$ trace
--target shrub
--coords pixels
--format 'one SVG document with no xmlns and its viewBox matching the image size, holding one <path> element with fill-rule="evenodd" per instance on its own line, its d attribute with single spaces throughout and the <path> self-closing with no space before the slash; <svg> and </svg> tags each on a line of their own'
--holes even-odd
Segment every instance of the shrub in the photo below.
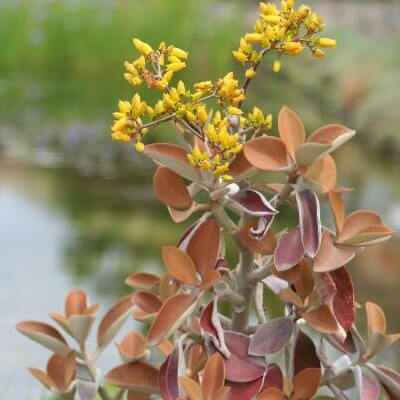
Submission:
<svg viewBox="0 0 400 400">
<path fill-rule="evenodd" d="M 246 94 L 265 55 L 272 55 L 272 71 L 279 73 L 286 56 L 298 56 L 308 49 L 316 58 L 326 55 L 321 48 L 335 47 L 336 40 L 317 36 L 323 29 L 322 19 L 307 6 L 295 8 L 292 0 L 286 0 L 278 7 L 260 2 L 260 16 L 255 23 L 253 32 L 245 34 L 233 55 L 246 68 L 242 85 L 230 72 L 219 80 L 198 82 L 190 90 L 182 80 L 173 85 L 175 75 L 186 67 L 187 51 L 162 42 L 156 49 L 136 38 L 132 42 L 141 55 L 135 61 L 125 63 L 125 79 L 133 86 L 145 86 L 160 93 L 160 100 L 151 107 L 136 93 L 131 101 L 120 101 L 112 130 L 112 139 L 129 143 L 157 164 L 153 185 L 156 197 L 167 206 L 172 219 L 179 224 L 196 215 L 176 245 L 162 247 L 162 257 L 168 271 L 162 276 L 144 272 L 133 273 L 125 282 L 136 290 L 133 295 L 122 298 L 105 314 L 97 330 L 97 347 L 93 353 L 88 351 L 87 340 L 100 306 L 90 305 L 86 293 L 77 289 L 69 293 L 65 302 L 65 314 L 51 313 L 51 317 L 77 344 L 75 351 L 59 331 L 46 323 L 25 320 L 17 325 L 19 331 L 54 352 L 44 373 L 34 368 L 29 371 L 48 388 L 65 399 L 93 399 L 97 394 L 103 399 L 150 399 L 230 400 L 271 399 L 308 400 L 321 393 L 320 388 L 326 387 L 335 397 L 323 396 L 319 399 L 348 399 L 347 390 L 351 390 L 351 398 L 377 400 L 383 392 L 391 399 L 400 399 L 400 375 L 386 367 L 372 363 L 372 358 L 398 340 L 400 335 L 387 335 L 385 314 L 374 302 L 366 305 L 369 331 L 366 343 L 355 326 L 356 306 L 352 280 L 346 266 L 362 248 L 390 239 L 393 232 L 375 212 L 362 210 L 346 215 L 343 198 L 350 190 L 338 186 L 335 162 L 330 153 L 356 135 L 354 130 L 335 124 L 319 128 L 307 137 L 299 116 L 286 106 L 282 107 L 277 122 L 279 137 L 269 135 L 274 118 L 256 107 L 244 112 Z M 145 335 L 132 330 L 116 345 L 123 362 L 105 375 L 105 381 L 120 389 L 111 395 L 102 382 L 96 360 L 131 316 L 149 326 Z M 143 144 L 149 130 L 156 125 L 169 122 L 182 144 L 162 143 Z M 277 232 L 276 224 L 285 203 L 298 213 L 298 225 Z M 270 319 L 263 301 L 266 289 L 284 304 L 284 315 Z M 321 223 L 320 202 L 329 202 L 335 224 L 334 230 Z M 236 268 L 225 255 L 225 241 L 229 236 L 240 255 Z M 278 172 L 276 181 L 263 171 Z"/>
</svg>

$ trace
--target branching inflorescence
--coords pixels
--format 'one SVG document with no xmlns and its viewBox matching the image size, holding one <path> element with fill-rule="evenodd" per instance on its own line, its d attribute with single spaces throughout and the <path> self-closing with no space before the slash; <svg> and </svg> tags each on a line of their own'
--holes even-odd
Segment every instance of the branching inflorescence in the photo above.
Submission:
<svg viewBox="0 0 400 400">
<path fill-rule="evenodd" d="M 260 17 L 255 23 L 253 32 L 245 34 L 233 56 L 246 67 L 242 83 L 230 72 L 217 81 L 198 82 L 190 90 L 183 81 L 174 82 L 175 75 L 186 66 L 188 52 L 163 42 L 156 49 L 136 38 L 132 42 L 141 55 L 134 61 L 125 63 L 125 79 L 133 86 L 144 85 L 160 92 L 160 100 L 152 107 L 135 94 L 131 102 L 120 100 L 112 131 L 112 139 L 135 143 L 136 150 L 151 158 L 158 166 L 153 179 L 154 192 L 176 223 L 181 223 L 196 215 L 176 245 L 162 247 L 162 258 L 168 271 L 162 277 L 144 271 L 135 273 L 125 281 L 136 290 L 133 295 L 123 298 L 106 313 L 97 330 L 97 349 L 90 354 L 86 342 L 99 308 L 89 305 L 85 292 L 74 290 L 67 296 L 64 315 L 52 313 L 51 317 L 78 345 L 74 351 L 56 328 L 42 322 L 24 321 L 17 325 L 19 331 L 54 352 L 45 373 L 35 369 L 30 370 L 44 385 L 65 399 L 93 399 L 97 392 L 103 400 L 115 399 L 214 400 L 270 400 L 347 399 L 378 400 L 381 395 L 400 400 L 400 375 L 386 367 L 372 363 L 372 359 L 399 339 L 400 335 L 387 335 L 385 315 L 379 306 L 367 302 L 368 341 L 364 341 L 355 324 L 356 308 L 353 284 L 346 266 L 360 250 L 390 238 L 394 232 L 374 212 L 362 210 L 346 215 L 343 197 L 350 189 L 338 187 L 336 165 L 331 153 L 355 135 L 355 131 L 341 125 L 328 125 L 318 129 L 306 138 L 304 126 L 295 112 L 285 106 L 279 112 L 277 124 L 279 137 L 269 134 L 273 125 L 272 116 L 255 107 L 245 112 L 246 92 L 265 55 L 271 54 L 273 72 L 280 72 L 283 56 L 298 56 L 307 48 L 316 57 L 325 56 L 321 48 L 336 46 L 336 40 L 318 37 L 323 28 L 322 19 L 306 6 L 295 7 L 292 0 L 286 0 L 278 7 L 260 2 Z M 120 389 L 112 396 L 103 385 L 96 361 L 106 346 L 111 343 L 121 327 L 131 316 L 149 327 L 144 335 L 135 331 L 129 332 L 117 346 L 124 363 L 105 374 L 105 380 Z M 151 127 L 168 122 L 175 128 L 180 145 L 169 143 L 144 144 L 144 138 Z M 298 212 L 298 223 L 278 233 L 274 224 L 284 203 Z M 264 290 L 282 301 L 284 312 L 280 318 L 271 319 L 264 303 Z M 231 237 L 239 254 L 239 263 L 235 268 L 225 254 L 225 238 Z M 335 225 L 333 230 L 321 222 L 320 202 L 329 202 Z M 262 171 L 279 171 L 285 182 L 266 181 Z"/>
</svg>

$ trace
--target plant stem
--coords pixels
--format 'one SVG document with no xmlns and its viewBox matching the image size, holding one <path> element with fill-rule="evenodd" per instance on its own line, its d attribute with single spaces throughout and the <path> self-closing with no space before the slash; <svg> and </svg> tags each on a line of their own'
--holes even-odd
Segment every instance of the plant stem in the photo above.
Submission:
<svg viewBox="0 0 400 400">
<path fill-rule="evenodd" d="M 248 277 L 249 273 L 252 271 L 254 263 L 254 252 L 248 249 L 240 251 L 240 261 L 237 268 L 237 291 L 244 299 L 244 307 L 240 310 L 234 311 L 232 319 L 232 329 L 241 332 L 246 332 L 248 327 L 255 285 L 249 282 Z"/>
</svg>

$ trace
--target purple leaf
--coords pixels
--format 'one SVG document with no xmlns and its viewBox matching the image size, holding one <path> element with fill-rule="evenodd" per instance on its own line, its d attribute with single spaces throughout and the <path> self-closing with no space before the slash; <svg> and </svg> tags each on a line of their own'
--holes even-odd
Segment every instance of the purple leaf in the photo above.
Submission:
<svg viewBox="0 0 400 400">
<path fill-rule="evenodd" d="M 175 400 L 179 398 L 178 373 L 178 358 L 179 350 L 177 346 L 170 355 L 169 355 L 161 366 L 158 375 L 158 381 L 161 393 L 164 400 Z"/>
<path fill-rule="evenodd" d="M 361 398 L 361 400 L 378 400 L 380 395 L 380 387 L 378 383 L 367 375 L 363 374 L 362 377 Z"/>
<path fill-rule="evenodd" d="M 318 198 L 315 193 L 308 189 L 303 189 L 299 190 L 296 190 L 296 196 L 299 212 L 299 220 L 301 231 L 301 237 L 305 251 L 310 257 L 315 257 L 319 249 L 321 241 L 321 231 L 320 210 L 320 206 Z"/>
<path fill-rule="evenodd" d="M 282 235 L 282 236 L 275 250 L 274 259 L 275 265 L 278 271 L 285 271 L 292 268 L 300 262 L 304 256 L 304 252 L 305 253 L 301 238 L 300 228 L 296 226 L 296 228 Z"/>
<path fill-rule="evenodd" d="M 293 376 L 296 376 L 301 370 L 309 368 L 321 368 L 320 362 L 316 354 L 315 346 L 313 342 L 306 334 L 299 330 L 295 341 L 294 350 L 293 364 L 292 368 L 293 372 Z"/>
<path fill-rule="evenodd" d="M 225 383 L 232 388 L 230 390 L 224 399 L 225 400 L 252 400 L 260 391 L 263 385 L 264 380 L 264 376 L 262 376 L 255 380 L 248 382 L 244 382 L 240 383 L 236 382 L 229 382 Z"/>
<path fill-rule="evenodd" d="M 270 228 L 274 219 L 274 215 L 267 215 L 269 216 L 264 216 L 260 218 L 259 217 L 257 229 L 255 229 L 252 227 L 249 232 L 251 237 L 257 240 L 262 240 L 265 236 Z"/>
<path fill-rule="evenodd" d="M 239 208 L 246 213 L 255 216 L 261 216 L 274 215 L 278 213 L 278 212 L 268 201 L 260 192 L 254 190 L 248 189 L 244 189 L 230 197 L 232 201 L 234 201 Z"/>
<path fill-rule="evenodd" d="M 273 354 L 281 350 L 289 341 L 293 332 L 293 322 L 288 318 L 277 318 L 266 323 L 260 326 L 250 341 L 249 352 L 250 355 L 259 356 L 266 356 L 270 354 Z"/>
<path fill-rule="evenodd" d="M 337 292 L 333 300 L 333 307 L 334 313 L 339 323 L 347 333 L 350 330 L 355 320 L 354 299 L 354 288 L 351 277 L 345 267 L 336 270 L 329 273 L 331 277 L 337 288 Z"/>
<path fill-rule="evenodd" d="M 228 357 L 230 356 L 230 353 L 226 346 L 225 341 L 223 329 L 221 323 L 218 312 L 217 305 L 217 297 L 215 300 L 211 301 L 207 307 L 204 310 L 200 320 L 200 326 L 203 331 L 207 334 L 211 336 L 212 342 L 217 349 L 224 355 Z"/>
<path fill-rule="evenodd" d="M 340 351 L 346 354 L 351 355 L 355 354 L 357 351 L 357 349 L 352 335 L 351 332 L 347 332 L 347 336 L 343 342 L 343 338 L 339 337 L 336 335 L 325 335 L 325 339 L 335 348 Z"/>
<path fill-rule="evenodd" d="M 231 357 L 225 360 L 226 370 L 226 379 L 233 382 L 249 382 L 259 378 L 265 374 L 267 366 L 264 357 L 256 357 L 248 355 L 250 340 L 249 336 L 239 333 L 231 331 L 225 331 L 225 341 L 228 349 L 231 354 Z"/>
<path fill-rule="evenodd" d="M 400 375 L 395 371 L 391 369 L 384 366 L 378 365 L 366 364 L 374 373 L 377 377 L 388 393 L 391 400 L 400 400 Z"/>
</svg>

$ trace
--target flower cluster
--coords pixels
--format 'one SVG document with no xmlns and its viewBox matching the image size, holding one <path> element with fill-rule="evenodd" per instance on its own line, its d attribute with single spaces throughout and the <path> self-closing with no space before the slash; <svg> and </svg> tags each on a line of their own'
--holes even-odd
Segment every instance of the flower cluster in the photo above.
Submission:
<svg viewBox="0 0 400 400">
<path fill-rule="evenodd" d="M 124 75 L 125 79 L 131 84 L 135 86 L 140 86 L 144 81 L 149 88 L 154 88 L 161 91 L 166 89 L 175 72 L 177 72 L 186 67 L 185 61 L 189 53 L 181 49 L 173 46 L 167 46 L 163 41 L 156 51 L 148 44 L 134 37 L 133 43 L 137 50 L 141 53 L 140 57 L 131 63 L 125 62 L 126 73 Z"/>
<path fill-rule="evenodd" d="M 145 101 L 141 101 L 140 95 L 136 94 L 133 97 L 131 102 L 125 101 L 119 101 L 119 111 L 112 113 L 115 119 L 112 128 L 112 139 L 128 143 L 133 139 L 137 142 L 135 146 L 137 151 L 143 151 L 144 147 L 142 141 L 142 137 L 147 133 L 148 129 L 143 127 L 142 121 L 141 117 L 147 112 L 148 107 Z"/>
<path fill-rule="evenodd" d="M 212 121 L 210 121 L 204 132 L 204 145 L 202 151 L 197 144 L 188 156 L 188 160 L 193 167 L 200 168 L 204 171 L 211 171 L 214 177 L 222 177 L 223 180 L 230 181 L 233 179 L 231 175 L 225 173 L 229 170 L 230 161 L 242 150 L 243 146 L 240 140 L 239 131 L 233 134 L 229 133 L 230 125 L 229 117 L 222 118 L 220 111 L 217 111 Z"/>
<path fill-rule="evenodd" d="M 286 1 L 282 1 L 280 11 L 275 4 L 260 2 L 260 9 L 261 12 L 259 18 L 254 25 L 254 31 L 246 34 L 240 41 L 239 49 L 233 52 L 234 57 L 243 64 L 249 63 L 250 65 L 246 72 L 246 76 L 249 80 L 254 76 L 256 68 L 264 55 L 268 52 L 273 52 L 277 55 L 272 68 L 275 72 L 279 72 L 281 68 L 281 57 L 284 55 L 296 56 L 302 53 L 307 46 L 316 57 L 322 57 L 326 54 L 318 47 L 336 47 L 336 41 L 328 38 L 321 38 L 315 39 L 315 34 L 321 32 L 324 28 L 322 17 L 318 16 L 311 8 L 305 5 L 300 6 L 296 11 L 293 0 Z"/>
</svg>

